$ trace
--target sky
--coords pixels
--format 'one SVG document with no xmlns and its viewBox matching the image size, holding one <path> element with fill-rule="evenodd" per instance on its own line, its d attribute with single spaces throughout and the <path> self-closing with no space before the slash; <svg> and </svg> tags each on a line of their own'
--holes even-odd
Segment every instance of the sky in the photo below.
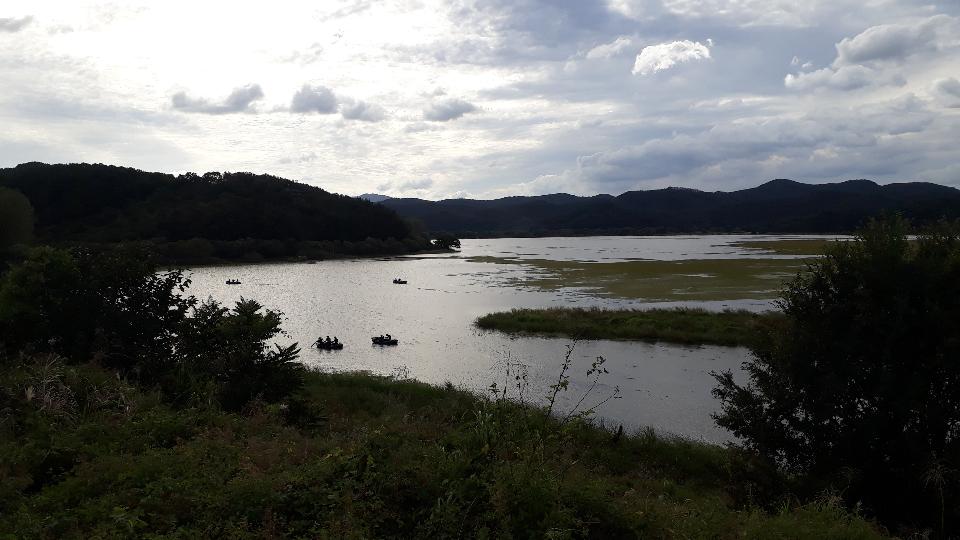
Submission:
<svg viewBox="0 0 960 540">
<path fill-rule="evenodd" d="M 866 178 L 880 182 L 925 181 L 960 186 L 960 1 L 868 0 L 350 0 L 247 2 L 209 0 L 118 2 L 4 0 L 0 5 L 0 168 L 24 162 L 98 162 L 165 172 L 247 171 L 274 174 L 350 195 L 369 193 L 436 199 L 460 197 L 483 198 L 563 192 L 585 195 L 678 186 L 710 191 L 743 189 L 779 177 L 814 183 Z"/>
</svg>

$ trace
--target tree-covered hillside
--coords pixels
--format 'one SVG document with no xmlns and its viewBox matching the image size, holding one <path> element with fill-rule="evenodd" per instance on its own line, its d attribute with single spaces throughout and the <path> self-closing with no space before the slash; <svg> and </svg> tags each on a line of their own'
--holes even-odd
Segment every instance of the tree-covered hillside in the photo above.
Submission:
<svg viewBox="0 0 960 540">
<path fill-rule="evenodd" d="M 24 194 L 34 209 L 36 241 L 46 243 L 110 243 L 149 240 L 167 259 L 178 260 L 274 258 L 331 254 L 396 253 L 426 248 L 426 240 L 418 238 L 408 223 L 390 209 L 355 198 L 329 193 L 319 188 L 275 177 L 248 173 L 216 173 L 171 175 L 98 164 L 75 164 L 55 165 L 31 163 L 0 170 L 0 185 Z"/>
</svg>

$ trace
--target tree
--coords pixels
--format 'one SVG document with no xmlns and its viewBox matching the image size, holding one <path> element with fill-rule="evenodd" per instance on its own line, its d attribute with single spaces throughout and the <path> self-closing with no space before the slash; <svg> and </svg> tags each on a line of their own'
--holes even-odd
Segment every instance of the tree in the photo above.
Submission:
<svg viewBox="0 0 960 540">
<path fill-rule="evenodd" d="M 715 420 L 741 439 L 743 445 L 776 463 L 785 471 L 804 474 L 815 486 L 839 489 L 850 503 L 862 502 L 881 519 L 893 523 L 923 523 L 938 529 L 943 521 L 956 532 L 960 526 L 957 470 L 960 460 L 960 223 L 942 224 L 909 241 L 907 224 L 899 217 L 870 223 L 850 242 L 838 242 L 786 286 L 779 304 L 786 316 L 785 324 L 770 331 L 753 350 L 752 359 L 744 364 L 750 382 L 741 386 L 730 372 L 715 375 L 720 385 L 713 391 L 723 405 Z"/>
<path fill-rule="evenodd" d="M 270 345 L 281 332 L 281 313 L 263 309 L 257 301 L 241 298 L 231 311 L 211 299 L 197 306 L 192 316 L 183 322 L 178 362 L 192 376 L 211 381 L 219 403 L 226 409 L 237 410 L 251 400 L 258 397 L 272 402 L 287 396 L 302 384 L 304 368 L 297 360 L 300 350 L 296 343 L 284 347 L 277 344 Z"/>
<path fill-rule="evenodd" d="M 281 330 L 281 314 L 263 308 L 255 301 L 241 299 L 231 311 L 211 300 L 202 304 L 185 292 L 190 282 L 181 271 L 158 272 L 147 253 L 135 248 L 101 251 L 77 250 L 69 251 L 45 247 L 32 249 L 23 260 L 0 279 L 0 362 L 17 362 L 22 353 L 50 352 L 63 357 L 68 364 L 80 364 L 93 361 L 145 387 L 160 389 L 167 400 L 180 404 L 206 402 L 214 396 L 223 408 L 238 410 L 255 397 L 274 402 L 287 396 L 302 384 L 303 365 L 296 361 L 300 352 L 296 343 L 282 347 L 273 343 Z"/>
<path fill-rule="evenodd" d="M 79 249 L 70 251 L 41 247 L 30 250 L 25 260 L 11 268 L 0 282 L 0 345 L 10 352 L 26 349 L 56 353 L 78 363 L 96 358 L 102 364 L 135 374 L 139 378 L 154 381 L 158 374 L 169 369 L 170 351 L 175 349 L 178 327 L 196 301 L 183 293 L 189 284 L 181 271 L 157 272 L 149 254 L 136 248 L 118 249 L 100 252 Z"/>
<path fill-rule="evenodd" d="M 461 248 L 460 240 L 450 234 L 444 233 L 440 233 L 433 241 L 433 245 L 439 249 L 450 249 L 454 248 L 459 249 Z"/>
<path fill-rule="evenodd" d="M 30 242 L 33 236 L 34 218 L 34 210 L 28 199 L 20 192 L 0 187 L 0 251 L 18 244 L 25 244 Z"/>
</svg>

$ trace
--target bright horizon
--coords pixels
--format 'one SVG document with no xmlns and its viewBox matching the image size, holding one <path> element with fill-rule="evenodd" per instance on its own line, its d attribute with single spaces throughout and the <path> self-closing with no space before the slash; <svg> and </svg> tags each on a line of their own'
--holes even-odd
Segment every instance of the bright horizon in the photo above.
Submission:
<svg viewBox="0 0 960 540">
<path fill-rule="evenodd" d="M 0 168 L 27 162 L 99 162 L 161 172 L 247 171 L 282 176 L 344 194 L 381 193 L 395 197 L 480 199 L 564 192 L 585 195 L 677 186 L 712 191 L 734 191 L 784 177 L 811 184 L 865 178 L 879 182 L 924 181 L 960 186 L 960 4 L 903 0 L 764 2 L 736 0 L 485 1 L 325 1 L 323 9 L 306 2 L 278 2 L 264 9 L 223 2 L 67 2 L 8 0 L 0 10 L 0 119 Z"/>
</svg>

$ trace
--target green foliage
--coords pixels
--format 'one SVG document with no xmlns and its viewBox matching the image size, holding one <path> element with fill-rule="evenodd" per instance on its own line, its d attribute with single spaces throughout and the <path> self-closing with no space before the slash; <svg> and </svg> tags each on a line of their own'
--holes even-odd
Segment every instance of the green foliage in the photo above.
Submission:
<svg viewBox="0 0 960 540">
<path fill-rule="evenodd" d="M 852 242 L 837 242 L 784 290 L 781 305 L 786 317 L 785 324 L 771 329 L 754 348 L 754 358 L 745 365 L 750 384 L 739 385 L 730 373 L 717 374 L 719 385 L 714 392 L 724 405 L 716 421 L 741 438 L 746 446 L 791 472 L 807 474 L 813 487 L 833 486 L 850 504 L 863 503 L 865 508 L 886 521 L 929 528 L 943 535 L 960 530 L 960 480 L 956 471 L 960 464 L 960 364 L 956 363 L 960 353 L 960 224 L 944 223 L 909 240 L 907 224 L 898 218 L 870 223 Z"/>
<path fill-rule="evenodd" d="M 285 347 L 268 345 L 280 332 L 281 315 L 277 312 L 269 310 L 261 312 L 262 307 L 257 301 L 242 299 L 230 311 L 212 300 L 200 305 L 183 326 L 178 351 L 181 368 L 191 375 L 212 380 L 217 386 L 218 402 L 227 409 L 237 410 L 256 397 L 273 403 L 288 395 L 301 384 L 303 367 L 297 360 L 300 351 L 296 343 Z"/>
<path fill-rule="evenodd" d="M 182 294 L 189 283 L 179 271 L 156 274 L 149 255 L 139 250 L 98 252 L 79 250 L 70 252 L 44 247 L 32 250 L 23 263 L 13 267 L 0 283 L 0 339 L 9 352 L 24 349 L 55 352 L 71 359 L 86 361 L 94 357 L 106 365 L 126 370 L 136 367 L 148 378 L 166 367 L 158 365 L 173 347 L 177 325 L 181 323 L 195 300 Z"/>
<path fill-rule="evenodd" d="M 0 185 L 23 193 L 36 211 L 36 236 L 41 242 L 90 246 L 132 242 L 150 242 L 163 260 L 177 262 L 207 262 L 226 259 L 233 260 L 294 259 L 298 257 L 402 253 L 429 248 L 429 243 L 391 209 L 359 199 L 330 193 L 316 187 L 271 176 L 246 173 L 219 173 L 170 175 L 96 164 L 56 164 L 28 163 L 0 171 Z M 0 236 L 20 229 L 5 227 L 6 219 L 27 223 L 17 210 L 25 201 L 18 195 L 12 203 L 7 189 L 0 196 Z M 5 206 L 15 203 L 9 213 Z"/>
<path fill-rule="evenodd" d="M 881 538 L 872 526 L 830 502 L 779 507 L 773 515 L 756 508 L 731 508 L 725 495 L 729 454 L 723 448 L 658 437 L 651 431 L 613 441 L 609 432 L 580 421 L 562 423 L 508 400 L 486 400 L 459 390 L 360 374 L 307 374 L 305 385 L 292 402 L 323 414 L 308 430 L 288 422 L 287 406 L 250 407 L 243 415 L 202 408 L 176 408 L 140 393 L 96 366 L 60 366 L 56 380 L 76 396 L 98 394 L 83 387 L 103 388 L 101 395 L 123 394 L 127 407 L 78 405 L 69 418 L 44 408 L 36 398 L 28 402 L 20 391 L 40 359 L 24 359 L 13 375 L 0 372 L 0 395 L 17 403 L 15 416 L 32 418 L 14 437 L 0 436 L 0 537 L 65 538 L 160 536 L 166 537 L 295 538 L 672 538 Z"/>
<path fill-rule="evenodd" d="M 195 298 L 184 293 L 189 282 L 180 270 L 156 273 L 148 255 L 136 250 L 67 251 L 39 247 L 0 280 L 0 343 L 7 359 L 15 359 L 20 352 L 57 354 L 72 364 L 95 361 L 147 387 L 159 387 L 168 399 L 180 404 L 215 399 L 225 408 L 237 410 L 256 397 L 273 403 L 292 392 L 301 383 L 302 367 L 296 360 L 300 351 L 295 343 L 285 347 L 268 345 L 280 332 L 280 313 L 264 309 L 253 300 L 241 300 L 231 311 L 212 301 L 198 305 Z"/>
<path fill-rule="evenodd" d="M 34 224 L 34 213 L 33 208 L 28 199 L 20 192 L 0 186 L 0 251 L 4 251 L 10 247 L 19 244 L 27 244 L 32 240 Z"/>
<path fill-rule="evenodd" d="M 712 344 L 734 346 L 750 345 L 764 328 L 777 324 L 781 317 L 775 313 L 755 313 L 742 310 L 727 310 L 716 312 L 693 308 L 624 310 L 611 310 L 595 308 L 545 308 L 541 309 L 514 309 L 508 312 L 499 312 L 486 315 L 477 319 L 476 324 L 479 328 L 514 333 L 524 333 L 565 336 L 575 339 L 632 339 L 693 344 Z"/>
</svg>

